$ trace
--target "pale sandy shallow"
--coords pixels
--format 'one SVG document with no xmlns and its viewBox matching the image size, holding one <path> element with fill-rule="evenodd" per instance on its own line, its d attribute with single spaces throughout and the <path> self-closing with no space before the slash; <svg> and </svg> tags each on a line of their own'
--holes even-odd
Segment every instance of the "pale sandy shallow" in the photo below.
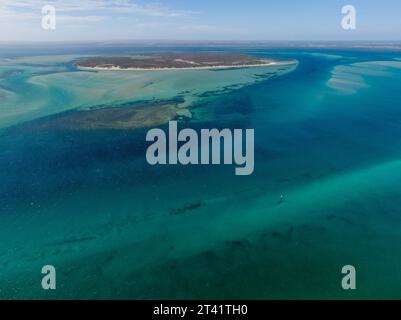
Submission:
<svg viewBox="0 0 401 320">
<path fill-rule="evenodd" d="M 296 61 L 291 61 L 281 64 L 250 68 L 227 68 L 219 69 L 222 72 L 213 72 L 218 69 L 204 69 L 200 70 L 191 67 L 187 70 L 177 69 L 159 70 L 141 70 L 137 71 L 123 70 L 107 70 L 103 71 L 81 70 L 71 72 L 54 67 L 46 68 L 46 73 L 41 74 L 37 68 L 29 68 L 16 62 L 7 68 L 24 69 L 26 77 L 20 81 L 25 90 L 19 90 L 17 95 L 5 95 L 1 102 L 0 128 L 21 122 L 73 109 L 85 110 L 93 106 L 104 105 L 114 105 L 136 101 L 152 101 L 173 100 L 179 96 L 183 98 L 178 107 L 184 110 L 179 110 L 180 115 L 184 112 L 186 117 L 190 116 L 189 112 L 184 109 L 201 102 L 206 93 L 218 95 L 229 89 L 233 90 L 262 81 L 274 74 L 281 74 L 290 72 L 297 67 Z M 287 70 L 277 70 L 282 68 Z"/>
<path fill-rule="evenodd" d="M 109 67 L 91 67 L 77 66 L 78 69 L 83 70 L 87 70 L 110 71 L 157 71 L 190 70 L 200 70 L 219 69 L 244 68 L 257 67 L 272 66 L 285 65 L 289 62 L 270 62 L 268 63 L 257 64 L 245 65 L 237 65 L 229 66 L 230 65 L 215 66 L 190 67 L 176 68 L 172 67 L 158 68 L 122 68 L 117 66 Z"/>
</svg>

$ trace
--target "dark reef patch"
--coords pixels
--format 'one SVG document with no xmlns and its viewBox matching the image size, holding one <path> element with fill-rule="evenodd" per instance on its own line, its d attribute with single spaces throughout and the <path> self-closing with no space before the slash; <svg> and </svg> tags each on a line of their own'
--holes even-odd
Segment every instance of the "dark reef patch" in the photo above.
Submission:
<svg viewBox="0 0 401 320">
<path fill-rule="evenodd" d="M 200 208 L 204 205 L 202 202 L 197 202 L 183 207 L 171 210 L 170 213 L 172 215 L 178 215 L 185 214 Z"/>
</svg>

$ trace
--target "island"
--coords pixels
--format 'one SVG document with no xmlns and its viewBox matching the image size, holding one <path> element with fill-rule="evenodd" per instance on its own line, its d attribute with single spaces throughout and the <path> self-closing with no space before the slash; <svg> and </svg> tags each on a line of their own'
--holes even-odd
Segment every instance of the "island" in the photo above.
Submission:
<svg viewBox="0 0 401 320">
<path fill-rule="evenodd" d="M 104 70 L 172 70 L 195 69 L 236 68 L 250 67 L 271 66 L 280 63 L 269 59 L 260 59 L 251 55 L 233 53 L 211 52 L 186 52 L 184 53 L 176 53 L 154 54 L 147 56 L 99 56 L 84 58 L 77 61 L 75 66 L 81 69 Z"/>
</svg>

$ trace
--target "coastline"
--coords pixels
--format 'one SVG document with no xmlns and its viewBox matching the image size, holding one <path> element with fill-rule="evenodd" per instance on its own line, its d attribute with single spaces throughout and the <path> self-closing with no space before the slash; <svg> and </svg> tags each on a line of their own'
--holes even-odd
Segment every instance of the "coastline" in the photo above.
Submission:
<svg viewBox="0 0 401 320">
<path fill-rule="evenodd" d="M 187 70 L 202 70 L 221 69 L 244 68 L 258 67 L 262 67 L 282 65 L 286 65 L 291 62 L 282 62 L 273 62 L 256 64 L 242 65 L 230 65 L 212 66 L 190 67 L 185 67 L 179 68 L 175 67 L 153 68 L 137 68 L 139 67 L 131 68 L 122 68 L 117 66 L 107 67 L 89 67 L 81 66 L 77 65 L 76 67 L 81 70 L 109 71 L 164 71 Z"/>
</svg>

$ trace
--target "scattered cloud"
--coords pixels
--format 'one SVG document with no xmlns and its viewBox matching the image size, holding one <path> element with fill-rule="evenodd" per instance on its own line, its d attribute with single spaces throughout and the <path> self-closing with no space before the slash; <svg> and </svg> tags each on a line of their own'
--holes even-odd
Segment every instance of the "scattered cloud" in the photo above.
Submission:
<svg viewBox="0 0 401 320">
<path fill-rule="evenodd" d="M 67 1 L 59 0 L 0 0 L 0 19 L 4 21 L 19 20 L 36 19 L 41 17 L 41 8 L 45 5 L 53 5 L 56 9 L 58 15 L 57 17 L 59 21 L 81 21 L 94 22 L 111 17 L 115 18 L 127 16 L 143 16 L 165 18 L 171 18 L 191 15 L 193 12 L 182 10 L 176 10 L 160 4 L 153 4 L 141 5 L 130 0 L 71 0 Z"/>
<path fill-rule="evenodd" d="M 233 38 L 244 33 L 243 29 L 237 29 L 206 23 L 200 23 L 200 13 L 192 10 L 184 10 L 157 2 L 150 3 L 150 0 L 123 0 L 0 0 L 0 26 L 13 30 L 6 34 L 0 35 L 0 40 L 14 41 L 35 40 L 62 40 L 123 39 L 185 39 L 212 38 L 216 36 Z M 51 5 L 55 7 L 57 28 L 51 33 L 42 28 L 41 23 L 43 17 L 42 8 L 46 5 Z M 166 0 L 154 0 L 158 1 L 168 1 Z"/>
<path fill-rule="evenodd" d="M 86 16 L 79 16 L 65 15 L 61 15 L 57 17 L 57 22 L 60 23 L 80 23 L 87 22 L 89 23 L 101 21 L 105 19 L 107 19 L 103 16 L 90 16 L 92 15 Z"/>
<path fill-rule="evenodd" d="M 220 27 L 213 25 L 185 25 L 178 28 L 183 31 L 194 32 L 237 32 L 238 30 L 239 29 L 230 28 Z"/>
</svg>

